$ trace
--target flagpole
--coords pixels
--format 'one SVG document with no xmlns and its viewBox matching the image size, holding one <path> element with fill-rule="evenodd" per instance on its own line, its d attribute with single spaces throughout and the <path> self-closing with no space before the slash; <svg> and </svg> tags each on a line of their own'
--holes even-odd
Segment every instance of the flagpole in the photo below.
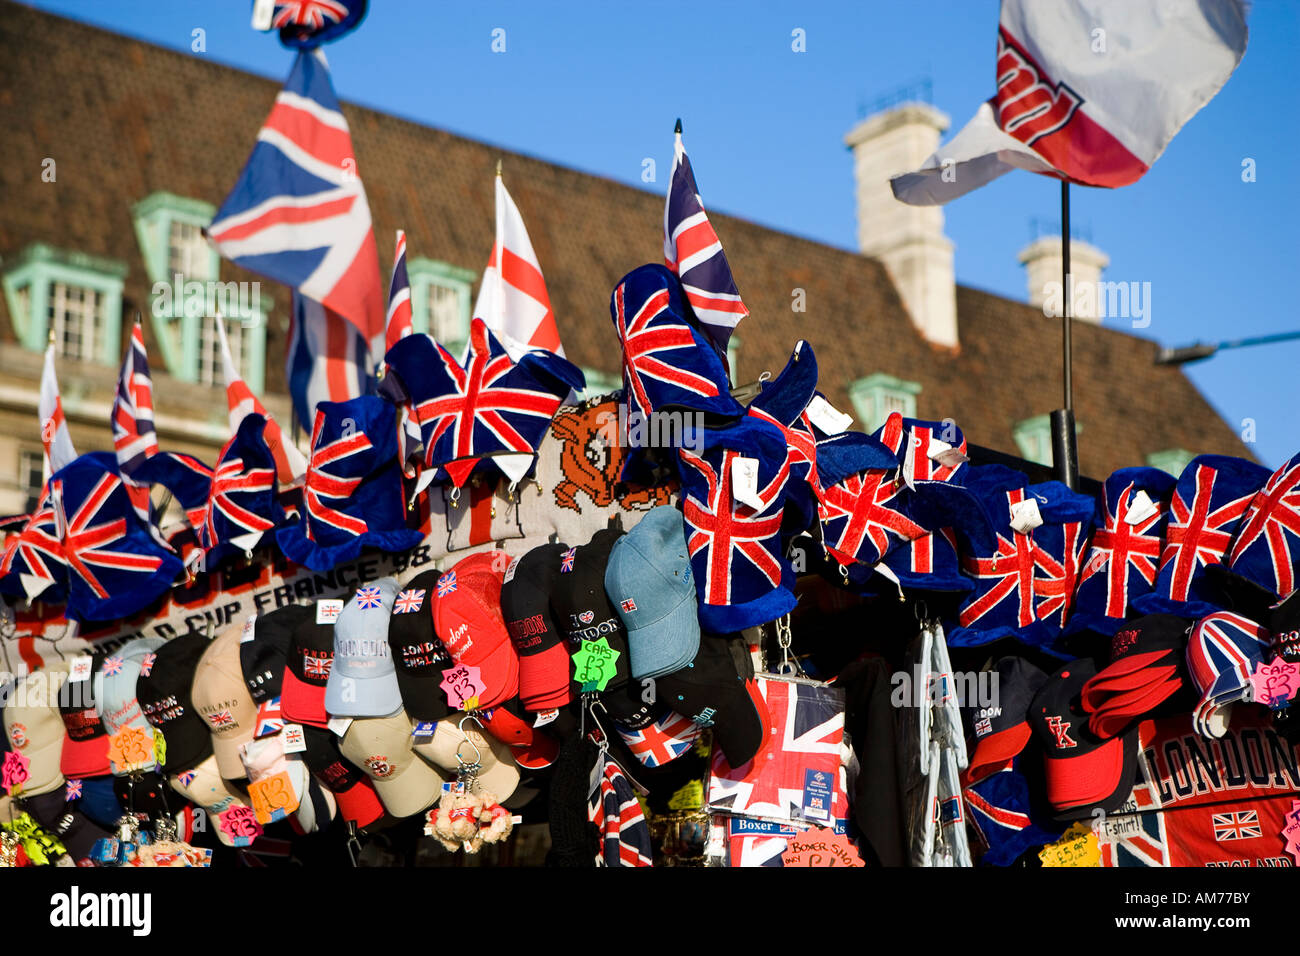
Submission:
<svg viewBox="0 0 1300 956">
<path fill-rule="evenodd" d="M 1058 479 L 1073 491 L 1078 485 L 1078 450 L 1073 405 L 1072 361 L 1072 337 L 1070 263 L 1070 225 L 1069 180 L 1062 178 L 1061 184 L 1062 300 L 1062 340 L 1064 408 L 1052 411 L 1050 417 L 1054 468 Z"/>
</svg>

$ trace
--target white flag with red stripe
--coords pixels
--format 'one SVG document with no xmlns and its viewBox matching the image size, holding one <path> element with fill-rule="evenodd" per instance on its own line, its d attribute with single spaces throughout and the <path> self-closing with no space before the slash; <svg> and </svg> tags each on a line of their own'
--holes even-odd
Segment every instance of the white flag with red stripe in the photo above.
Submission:
<svg viewBox="0 0 1300 956">
<path fill-rule="evenodd" d="M 1184 124 L 1216 94 L 1236 68 L 1247 46 L 1244 0 L 1074 0 L 1070 3 L 1046 3 L 1039 0 L 1003 0 L 999 28 L 995 94 L 957 135 L 924 162 L 919 170 L 895 177 L 891 183 L 896 199 L 919 206 L 946 203 L 1016 168 L 1059 177 L 1078 184 L 1112 188 L 1130 184 L 1144 175 Z"/>
<path fill-rule="evenodd" d="M 496 229 L 494 246 L 482 280 L 473 315 L 482 319 L 496 335 L 512 359 L 517 360 L 530 349 L 543 349 L 560 355 L 564 354 L 541 268 L 518 209 L 498 173 L 495 184 Z"/>
<path fill-rule="evenodd" d="M 47 481 L 49 476 L 74 460 L 77 456 L 71 441 L 62 405 L 55 369 L 55 345 L 51 341 L 45 353 L 38 405 L 38 413 L 44 450 L 44 477 Z"/>
<path fill-rule="evenodd" d="M 244 418 L 250 414 L 258 414 L 265 418 L 266 423 L 263 434 L 268 447 L 277 462 L 278 479 L 282 486 L 288 486 L 300 480 L 306 474 L 307 464 L 305 456 L 289 441 L 285 439 L 278 424 L 243 379 L 233 358 L 222 319 L 216 321 L 220 343 L 223 375 L 229 407 L 229 422 L 232 434 L 237 431 Z"/>
</svg>

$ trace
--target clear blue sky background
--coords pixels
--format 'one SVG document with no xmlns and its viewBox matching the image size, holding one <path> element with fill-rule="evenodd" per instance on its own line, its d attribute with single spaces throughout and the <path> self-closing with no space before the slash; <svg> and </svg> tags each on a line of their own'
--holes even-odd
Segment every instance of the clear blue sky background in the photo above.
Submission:
<svg viewBox="0 0 1300 956">
<path fill-rule="evenodd" d="M 916 79 L 931 79 L 934 104 L 951 116 L 955 131 L 992 92 L 997 0 L 940 0 L 928 3 L 856 2 L 433 2 L 376 0 L 360 29 L 327 49 L 339 97 L 645 188 L 660 190 L 671 160 L 672 122 L 678 115 L 707 206 L 844 248 L 856 247 L 852 170 L 842 139 L 864 105 Z M 1259 0 L 1249 14 L 1250 42 L 1243 62 L 1221 93 L 1185 127 L 1143 181 L 1119 191 L 1072 189 L 1074 227 L 1110 255 L 1109 279 L 1152 283 L 1151 326 L 1140 333 L 1170 345 L 1300 329 L 1296 300 L 1300 141 L 1294 96 L 1300 84 L 1300 2 Z M 293 57 L 273 37 L 250 29 L 251 2 L 226 0 L 38 0 L 37 6 L 190 53 L 192 29 L 206 30 L 206 57 L 278 79 L 286 77 Z M 946 207 L 946 231 L 955 240 L 957 281 L 1023 299 L 1026 280 L 1015 253 L 1032 238 L 1031 220 L 1059 223 L 1058 183 L 1018 171 Z M 1300 449 L 1300 341 L 1222 353 L 1188 371 L 1231 425 L 1254 419 L 1257 456 L 1275 466 Z M 647 188 L 640 180 L 643 157 L 656 158 L 660 182 Z M 506 29 L 506 53 L 491 52 L 491 32 Z M 791 52 L 791 30 L 806 31 L 806 53 Z M 1257 182 L 1242 183 L 1242 159 L 1256 161 Z M 220 135 L 220 117 L 204 117 L 213 135 Z M 737 280 L 744 289 L 744 263 L 736 263 Z"/>
</svg>

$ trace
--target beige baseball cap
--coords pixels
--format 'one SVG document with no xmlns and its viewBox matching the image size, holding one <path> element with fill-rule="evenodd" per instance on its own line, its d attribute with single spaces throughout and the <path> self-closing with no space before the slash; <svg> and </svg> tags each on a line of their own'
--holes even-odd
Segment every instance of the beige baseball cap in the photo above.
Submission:
<svg viewBox="0 0 1300 956">
<path fill-rule="evenodd" d="M 371 778 L 376 792 L 387 811 L 394 817 L 412 816 L 432 806 L 439 797 L 445 778 L 433 766 L 417 757 L 413 748 L 412 721 L 403 709 L 387 717 L 354 719 L 340 741 L 340 751 L 346 759 L 362 770 Z"/>
<path fill-rule="evenodd" d="M 262 828 L 256 821 L 254 811 L 247 797 L 223 776 L 214 755 L 207 758 L 193 769 L 170 775 L 168 779 L 172 789 L 205 811 L 207 817 L 206 826 L 214 831 L 221 842 L 227 846 L 238 847 L 248 846 L 260 835 Z"/>
<path fill-rule="evenodd" d="M 473 790 L 478 793 L 489 792 L 500 802 L 504 801 L 514 792 L 520 781 L 520 776 L 509 745 L 481 731 L 470 721 L 465 721 L 463 731 L 459 725 L 464 716 L 459 714 L 437 722 L 433 736 L 428 738 L 416 738 L 415 751 L 451 777 L 455 777 L 461 761 L 471 763 L 477 760 L 482 765 L 474 779 Z"/>
<path fill-rule="evenodd" d="M 213 750 L 221 775 L 227 779 L 240 779 L 247 775 L 240 757 L 240 746 L 254 740 L 257 710 L 243 678 L 239 650 L 242 622 L 221 634 L 213 640 L 198 662 L 190 698 L 195 710 L 206 722 L 213 738 Z"/>
<path fill-rule="evenodd" d="M 4 725 L 10 750 L 27 758 L 27 778 L 21 785 L 21 796 L 35 796 L 51 792 L 64 784 L 64 777 L 61 771 L 61 759 L 63 743 L 66 732 L 58 705 L 58 691 L 70 673 L 68 662 L 56 662 L 26 675 L 13 688 L 9 702 L 3 709 Z"/>
</svg>

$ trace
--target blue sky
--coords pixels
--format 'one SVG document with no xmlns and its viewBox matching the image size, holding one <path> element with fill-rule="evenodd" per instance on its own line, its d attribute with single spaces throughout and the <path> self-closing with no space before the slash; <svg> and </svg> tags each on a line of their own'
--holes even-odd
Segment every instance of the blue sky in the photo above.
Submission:
<svg viewBox="0 0 1300 956">
<path fill-rule="evenodd" d="M 376 0 L 360 29 L 327 49 L 340 98 L 657 191 L 671 162 L 672 122 L 679 115 L 705 202 L 715 209 L 841 247 L 856 247 L 851 162 L 841 139 L 865 105 L 913 81 L 930 80 L 934 102 L 959 127 L 992 92 L 997 0 L 937 0 L 928 4 L 744 2 L 430 2 Z M 1300 83 L 1300 3 L 1258 0 L 1249 14 L 1250 43 L 1241 65 L 1218 96 L 1191 120 L 1144 179 L 1120 191 L 1072 189 L 1074 226 L 1111 257 L 1106 279 L 1151 282 L 1151 325 L 1140 333 L 1173 345 L 1300 329 L 1294 284 L 1299 272 L 1294 218 L 1300 209 L 1300 183 L 1291 164 L 1300 151 L 1293 96 Z M 193 29 L 205 30 L 206 57 L 278 79 L 286 77 L 293 57 L 274 37 L 250 30 L 251 2 L 236 0 L 40 0 L 34 5 L 190 53 Z M 955 241 L 957 281 L 1023 299 L 1026 281 L 1015 255 L 1031 238 L 1034 218 L 1059 228 L 1059 185 L 1053 180 L 1017 172 L 946 206 L 946 232 Z M 1256 455 L 1274 467 L 1300 449 L 1300 416 L 1295 415 L 1300 341 L 1222 353 L 1188 371 L 1223 416 L 1238 430 L 1253 419 Z M 640 180 L 643 157 L 656 159 L 661 182 L 647 187 Z M 506 53 L 492 53 L 492 31 L 505 29 Z M 1242 161 L 1255 160 L 1256 182 L 1242 182 Z M 807 52 L 792 52 L 791 33 L 803 29 Z M 734 263 L 742 292 L 745 265 Z"/>
</svg>

